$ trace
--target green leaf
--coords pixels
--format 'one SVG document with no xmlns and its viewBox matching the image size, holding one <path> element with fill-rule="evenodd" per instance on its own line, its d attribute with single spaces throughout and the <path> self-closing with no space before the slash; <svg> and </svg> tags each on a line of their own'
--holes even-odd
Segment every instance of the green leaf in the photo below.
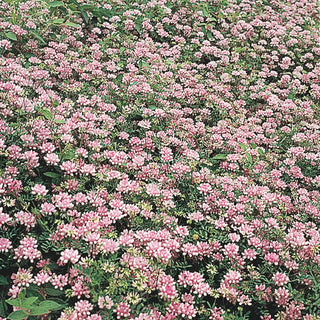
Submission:
<svg viewBox="0 0 320 320">
<path fill-rule="evenodd" d="M 30 309 L 30 308 L 35 301 L 39 299 L 36 297 L 28 297 L 30 298 L 26 298 L 21 301 L 22 302 L 21 305 L 22 308 Z"/>
<path fill-rule="evenodd" d="M 250 153 L 247 153 L 246 156 L 250 164 L 251 162 L 252 164 L 253 160 L 252 157 Z"/>
<path fill-rule="evenodd" d="M 295 95 L 295 93 L 294 92 L 290 92 L 288 96 L 288 99 L 294 100 L 293 99 Z"/>
<path fill-rule="evenodd" d="M 21 300 L 19 299 L 8 299 L 4 301 L 6 301 L 6 303 L 8 303 L 10 305 L 17 307 L 21 307 Z"/>
<path fill-rule="evenodd" d="M 51 120 L 53 119 L 53 115 L 50 111 L 49 109 L 45 108 L 40 108 L 36 110 L 43 115 L 47 120 Z"/>
<path fill-rule="evenodd" d="M 245 152 L 246 150 L 247 149 L 245 144 L 241 143 L 239 143 L 239 145 Z"/>
<path fill-rule="evenodd" d="M 77 6 L 78 8 L 79 4 L 76 0 L 70 0 L 70 2 L 71 2 Z"/>
<path fill-rule="evenodd" d="M 225 154 L 218 154 L 213 157 L 211 158 L 214 160 L 226 160 L 227 159 L 227 155 Z"/>
<path fill-rule="evenodd" d="M 81 10 L 83 10 L 90 11 L 90 12 L 96 9 L 96 8 L 94 5 L 90 5 L 86 4 L 81 6 Z"/>
<path fill-rule="evenodd" d="M 27 58 L 33 57 L 37 57 L 37 55 L 33 53 L 29 52 L 28 52 L 23 55 Z"/>
<path fill-rule="evenodd" d="M 80 28 L 81 26 L 78 24 L 71 22 L 68 22 L 64 23 L 64 25 L 76 28 Z"/>
<path fill-rule="evenodd" d="M 36 31 L 32 31 L 31 34 L 41 42 L 44 44 L 46 44 L 46 42 Z"/>
<path fill-rule="evenodd" d="M 57 119 L 55 119 L 54 122 L 58 124 L 64 124 L 67 122 L 65 120 Z"/>
<path fill-rule="evenodd" d="M 4 300 L 0 299 L 0 317 L 6 318 L 5 317 L 7 313 L 7 309 L 8 309 L 7 305 Z"/>
<path fill-rule="evenodd" d="M 55 24 L 62 25 L 60 24 L 64 23 L 65 19 L 61 18 L 60 19 L 56 19 L 52 20 L 52 23 Z"/>
<path fill-rule="evenodd" d="M 65 308 L 67 307 L 67 303 L 63 300 L 59 298 L 52 297 L 51 296 L 50 301 L 53 301 L 57 303 L 62 307 L 60 308 Z"/>
<path fill-rule="evenodd" d="M 119 50 L 119 53 L 121 54 L 127 49 L 125 47 L 121 47 Z"/>
<path fill-rule="evenodd" d="M 78 7 L 78 6 L 73 3 L 69 3 L 68 5 L 68 9 L 71 9 L 73 11 L 77 11 Z"/>
<path fill-rule="evenodd" d="M 149 67 L 149 64 L 147 62 L 140 60 L 139 64 L 139 68 L 148 67 Z"/>
<path fill-rule="evenodd" d="M 2 275 L 0 275 L 0 285 L 7 285 L 9 283 L 6 277 Z"/>
<path fill-rule="evenodd" d="M 5 33 L 5 36 L 9 39 L 15 41 L 17 41 L 17 37 L 13 32 L 9 31 L 10 32 Z"/>
<path fill-rule="evenodd" d="M 26 295 L 26 288 L 23 288 L 18 295 L 18 297 L 20 300 L 25 299 Z"/>
<path fill-rule="evenodd" d="M 59 310 L 63 308 L 63 306 L 54 301 L 48 300 L 41 302 L 39 306 L 39 307 L 46 308 L 52 311 Z"/>
<path fill-rule="evenodd" d="M 51 178 L 59 178 L 60 176 L 60 174 L 53 172 L 45 172 L 44 175 Z"/>
<path fill-rule="evenodd" d="M 122 83 L 123 75 L 124 74 L 118 74 L 116 78 L 116 79 L 118 83 Z"/>
<path fill-rule="evenodd" d="M 202 10 L 204 18 L 205 17 L 210 17 L 209 10 L 208 12 L 208 7 L 207 6 L 203 6 Z"/>
<path fill-rule="evenodd" d="M 60 296 L 64 294 L 64 292 L 58 289 L 52 288 L 45 288 L 45 292 L 50 296 Z"/>
<path fill-rule="evenodd" d="M 135 25 L 136 29 L 139 33 L 141 33 L 142 25 L 140 23 L 136 23 Z"/>
<path fill-rule="evenodd" d="M 37 297 L 39 301 L 43 301 L 43 297 L 40 292 L 39 292 L 37 287 L 35 286 L 30 285 L 26 290 L 27 291 L 27 295 L 33 297 Z M 32 211 L 32 212 L 38 215 L 41 212 L 37 209 L 35 210 Z"/>
<path fill-rule="evenodd" d="M 48 6 L 51 7 L 57 7 L 64 6 L 64 3 L 59 1 L 55 1 L 48 3 Z"/>
<path fill-rule="evenodd" d="M 27 318 L 28 316 L 28 314 L 21 310 L 18 310 L 13 312 L 8 315 L 8 319 L 15 320 L 22 320 Z"/>
<path fill-rule="evenodd" d="M 53 108 L 54 106 L 54 108 L 58 106 L 59 106 L 59 101 L 55 100 L 50 96 L 50 100 Z"/>
<path fill-rule="evenodd" d="M 258 147 L 257 151 L 259 155 L 264 156 L 265 154 L 263 150 L 259 148 Z"/>
<path fill-rule="evenodd" d="M 65 152 L 62 157 L 64 161 L 65 160 L 70 160 L 75 158 L 75 152 L 73 150 L 69 150 Z"/>
<path fill-rule="evenodd" d="M 89 18 L 87 12 L 81 8 L 80 7 L 80 11 L 83 18 L 86 24 L 88 24 L 89 20 Z"/>
<path fill-rule="evenodd" d="M 35 307 L 30 309 L 30 315 L 33 316 L 42 315 L 46 314 L 50 312 L 51 311 L 46 308 L 42 307 L 38 306 L 40 307 Z"/>
</svg>

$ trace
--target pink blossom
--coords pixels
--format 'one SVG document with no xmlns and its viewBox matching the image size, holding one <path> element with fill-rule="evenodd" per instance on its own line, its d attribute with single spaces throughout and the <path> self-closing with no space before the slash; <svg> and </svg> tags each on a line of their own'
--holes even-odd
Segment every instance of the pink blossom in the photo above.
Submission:
<svg viewBox="0 0 320 320">
<path fill-rule="evenodd" d="M 130 306 L 127 304 L 123 302 L 119 302 L 117 306 L 115 310 L 115 311 L 117 315 L 117 319 L 121 319 L 123 317 L 128 317 L 130 314 Z"/>
<path fill-rule="evenodd" d="M 265 259 L 269 264 L 273 264 L 277 265 L 279 261 L 279 256 L 275 253 L 269 253 L 265 255 Z"/>
<path fill-rule="evenodd" d="M 108 309 L 109 311 L 112 308 L 113 304 L 112 300 L 111 299 L 108 295 L 102 297 L 101 296 L 98 298 L 98 302 L 99 308 L 103 309 L 104 308 Z"/>
<path fill-rule="evenodd" d="M 36 184 L 35 184 L 33 188 L 32 186 L 32 191 L 31 193 L 33 194 L 45 196 L 46 195 L 48 191 L 44 185 Z"/>
<path fill-rule="evenodd" d="M 146 191 L 148 195 L 153 196 L 159 196 L 160 194 L 160 190 L 156 184 L 148 184 L 146 187 Z"/>
<path fill-rule="evenodd" d="M 62 264 L 65 264 L 69 262 L 69 261 L 74 264 L 77 263 L 80 257 L 78 250 L 70 249 L 65 249 L 62 253 L 61 251 L 61 256 L 59 260 Z"/>
<path fill-rule="evenodd" d="M 290 295 L 288 290 L 284 288 L 280 287 L 281 288 L 276 289 L 274 295 L 275 295 L 275 299 L 276 303 L 280 306 L 285 306 L 288 302 L 290 298 Z"/>
<path fill-rule="evenodd" d="M 7 252 L 12 248 L 12 244 L 10 240 L 6 238 L 1 237 L 0 240 L 0 252 Z"/>
<path fill-rule="evenodd" d="M 277 273 L 273 275 L 272 279 L 274 283 L 278 286 L 282 286 L 288 283 L 289 281 L 289 279 L 285 274 L 278 272 Z"/>
<path fill-rule="evenodd" d="M 113 253 L 119 249 L 119 244 L 115 241 L 111 239 L 101 239 L 100 242 L 102 244 L 102 248 L 105 253 Z"/>
<path fill-rule="evenodd" d="M 32 213 L 23 211 L 18 211 L 20 212 L 15 213 L 15 217 L 18 223 L 19 223 L 26 226 L 27 231 L 29 231 L 31 227 L 35 227 L 36 223 L 36 219 L 34 215 Z"/>
<path fill-rule="evenodd" d="M 57 154 L 53 153 L 48 153 L 44 158 L 47 163 L 51 165 L 55 165 L 59 163 L 60 159 L 59 161 L 59 156 Z"/>
<path fill-rule="evenodd" d="M 14 256 L 18 261 L 19 262 L 23 259 L 29 259 L 32 263 L 35 259 L 39 259 L 41 256 L 41 252 L 36 248 L 38 247 L 36 239 L 35 239 L 31 237 L 25 237 L 20 241 L 20 245 L 15 249 L 14 250 L 15 254 Z"/>
</svg>

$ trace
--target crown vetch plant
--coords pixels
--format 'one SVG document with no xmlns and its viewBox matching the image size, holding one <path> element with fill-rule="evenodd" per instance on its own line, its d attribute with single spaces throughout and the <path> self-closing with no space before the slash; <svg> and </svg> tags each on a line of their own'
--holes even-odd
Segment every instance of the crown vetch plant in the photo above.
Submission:
<svg viewBox="0 0 320 320">
<path fill-rule="evenodd" d="M 320 14 L 318 1 L 154 0 L 95 0 L 4 0 L 0 2 L 0 319 L 100 320 L 123 319 L 145 320 L 206 319 L 314 320 L 319 318 L 320 272 L 320 45 Z"/>
</svg>

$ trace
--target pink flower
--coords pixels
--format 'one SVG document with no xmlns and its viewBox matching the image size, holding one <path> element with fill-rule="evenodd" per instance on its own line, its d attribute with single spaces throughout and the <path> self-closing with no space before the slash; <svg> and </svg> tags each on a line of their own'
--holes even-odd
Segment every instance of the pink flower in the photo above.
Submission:
<svg viewBox="0 0 320 320">
<path fill-rule="evenodd" d="M 41 256 L 41 252 L 36 248 L 38 247 L 36 239 L 35 239 L 31 237 L 25 237 L 20 241 L 20 245 L 15 249 L 14 248 L 15 253 L 14 258 L 18 260 L 19 263 L 22 259 L 29 259 L 31 263 L 36 259 L 39 259 Z"/>
<path fill-rule="evenodd" d="M 240 272 L 231 270 L 232 271 L 230 271 L 225 275 L 224 280 L 224 281 L 230 285 L 231 284 L 235 284 L 239 283 L 242 279 Z"/>
<path fill-rule="evenodd" d="M 6 40 L 1 40 L 0 43 L 0 48 L 4 48 L 5 50 L 9 50 L 12 46 L 10 41 Z"/>
<path fill-rule="evenodd" d="M 139 156 L 134 156 L 132 160 L 133 164 L 138 167 L 139 167 L 143 166 L 145 159 L 143 156 L 141 156 L 137 155 Z"/>
<path fill-rule="evenodd" d="M 111 309 L 113 305 L 113 300 L 112 302 L 111 298 L 107 295 L 102 297 L 100 296 L 98 299 L 98 304 L 99 308 L 103 309 L 104 308 L 108 309 L 109 310 Z"/>
<path fill-rule="evenodd" d="M 35 227 L 36 223 L 36 219 L 34 215 L 32 213 L 23 211 L 18 211 L 20 212 L 15 213 L 15 217 L 18 223 L 22 224 L 20 225 L 25 225 L 27 230 L 28 231 L 31 227 Z"/>
<path fill-rule="evenodd" d="M 93 309 L 93 305 L 89 302 L 85 300 L 79 300 L 81 301 L 76 302 L 74 309 L 76 313 L 77 317 L 77 319 L 85 320 L 90 315 L 90 311 Z"/>
<path fill-rule="evenodd" d="M 163 148 L 162 148 L 160 152 L 161 154 L 161 160 L 166 162 L 167 161 L 171 161 L 173 160 L 173 156 L 172 151 L 170 148 L 166 147 L 165 147 Z"/>
<path fill-rule="evenodd" d="M 57 154 L 53 153 L 49 153 L 44 157 L 44 161 L 45 160 L 47 164 L 51 165 L 55 165 L 59 163 L 60 159 L 59 161 L 59 156 Z"/>
<path fill-rule="evenodd" d="M 71 161 L 65 161 L 67 162 L 63 162 L 61 166 L 60 164 L 61 171 L 62 170 L 66 172 L 66 174 L 73 175 L 76 171 L 77 173 L 77 168 L 75 163 Z"/>
<path fill-rule="evenodd" d="M 61 264 L 65 264 L 69 262 L 69 261 L 74 264 L 77 263 L 80 258 L 80 256 L 78 250 L 70 249 L 66 249 L 62 252 L 61 253 L 61 257 L 59 258 L 59 262 L 60 260 Z"/>
<path fill-rule="evenodd" d="M 39 160 L 38 153 L 34 151 L 25 151 L 23 155 L 23 159 L 27 160 L 26 161 L 26 165 L 28 169 L 33 169 L 39 166 Z"/>
<path fill-rule="evenodd" d="M 96 169 L 95 171 L 95 166 L 92 164 L 85 164 L 80 168 L 80 172 L 86 175 L 95 175 Z"/>
<path fill-rule="evenodd" d="M 85 319 L 87 320 L 103 320 L 103 319 L 100 315 L 96 314 L 94 314 L 90 315 L 90 316 Z"/>
<path fill-rule="evenodd" d="M 11 278 L 13 281 L 14 285 L 18 286 L 19 287 L 29 287 L 29 285 L 33 282 L 32 275 L 30 271 L 22 268 L 19 268 L 17 273 L 13 273 L 11 276 Z"/>
<path fill-rule="evenodd" d="M 106 253 L 113 253 L 119 249 L 119 243 L 111 239 L 100 239 L 100 243 L 102 244 L 102 250 Z"/>
<path fill-rule="evenodd" d="M 225 255 L 229 258 L 237 256 L 239 250 L 239 246 L 235 244 L 231 243 L 226 245 L 225 244 L 224 251 Z"/>
<path fill-rule="evenodd" d="M 178 313 L 184 318 L 191 319 L 195 317 L 197 313 L 196 310 L 192 304 L 186 303 L 181 303 L 179 307 Z"/>
<path fill-rule="evenodd" d="M 55 289 L 58 289 L 62 290 L 68 283 L 68 274 L 64 275 L 60 274 L 58 275 L 56 274 L 52 274 L 50 281 L 52 285 L 53 285 Z"/>
<path fill-rule="evenodd" d="M 1 237 L 0 240 L 0 252 L 7 252 L 12 248 L 12 244 L 10 240 L 6 238 Z"/>
<path fill-rule="evenodd" d="M 269 253 L 267 254 L 266 254 L 264 258 L 265 258 L 265 259 L 269 264 L 273 264 L 278 265 L 279 261 L 279 256 L 275 253 Z"/>
<path fill-rule="evenodd" d="M 44 185 L 37 184 L 36 183 L 34 187 L 32 187 L 32 192 L 30 193 L 44 196 L 46 195 L 48 191 Z"/>
<path fill-rule="evenodd" d="M 199 283 L 193 285 L 194 292 L 200 297 L 210 295 L 211 293 L 211 289 L 209 285 L 209 284 L 203 282 L 199 282 Z"/>
<path fill-rule="evenodd" d="M 164 284 L 166 285 L 161 286 L 159 290 L 161 290 L 160 291 L 159 295 L 164 298 L 172 300 L 170 299 L 172 299 L 176 298 L 178 295 L 178 293 L 174 285 L 175 284 Z"/>
<path fill-rule="evenodd" d="M 73 297 L 78 297 L 76 298 L 80 299 L 82 295 L 83 295 L 88 298 L 90 297 L 90 291 L 89 289 L 80 278 L 79 280 L 75 280 L 77 281 L 71 286 L 72 294 Z"/>
<path fill-rule="evenodd" d="M 117 306 L 115 310 L 115 311 L 117 315 L 117 319 L 119 319 L 123 317 L 129 317 L 130 313 L 130 306 L 127 304 L 123 302 L 119 302 Z"/>
<path fill-rule="evenodd" d="M 238 242 L 240 239 L 240 235 L 236 233 L 230 233 L 228 236 L 230 240 L 234 242 Z"/>
<path fill-rule="evenodd" d="M 203 183 L 199 185 L 198 190 L 202 193 L 206 194 L 211 192 L 212 190 L 211 185 L 207 183 Z"/>
<path fill-rule="evenodd" d="M 138 122 L 138 126 L 143 127 L 141 128 L 149 129 L 151 128 L 151 124 L 150 121 L 146 120 L 145 120 Z"/>
<path fill-rule="evenodd" d="M 257 254 L 257 252 L 253 249 L 245 249 L 243 253 L 243 258 L 246 259 L 251 260 L 251 261 L 255 259 Z"/>
<path fill-rule="evenodd" d="M 276 289 L 274 293 L 275 298 L 275 302 L 280 306 L 285 306 L 288 302 L 290 298 L 290 295 L 288 290 L 282 287 Z"/>
<path fill-rule="evenodd" d="M 182 297 L 182 301 L 186 303 L 194 303 L 194 297 L 190 294 L 183 294 Z"/>
<path fill-rule="evenodd" d="M 41 205 L 41 213 L 43 214 L 52 215 L 53 211 L 54 213 L 56 209 L 54 205 L 50 203 L 49 203 L 46 202 Z"/>
<path fill-rule="evenodd" d="M 8 214 L 4 213 L 3 212 L 3 208 L 0 208 L 0 227 L 3 227 L 4 228 L 6 223 L 7 225 L 12 219 Z"/>
<path fill-rule="evenodd" d="M 71 195 L 67 193 L 63 192 L 61 192 L 58 194 L 53 196 L 52 199 L 52 200 L 56 207 L 57 207 L 63 211 L 65 211 L 74 207 L 73 202 L 72 204 L 73 199 Z"/>
<path fill-rule="evenodd" d="M 160 196 L 160 191 L 159 187 L 155 184 L 151 184 L 153 183 L 146 185 L 146 191 L 148 195 L 153 196 Z"/>
<path fill-rule="evenodd" d="M 34 283 L 35 283 L 39 286 L 43 284 L 48 283 L 50 281 L 51 277 L 49 274 L 50 273 L 47 273 L 42 270 L 34 277 Z"/>
<path fill-rule="evenodd" d="M 288 283 L 289 281 L 289 279 L 285 274 L 278 272 L 272 277 L 273 282 L 278 286 L 282 286 Z"/>
<path fill-rule="evenodd" d="M 224 315 L 224 311 L 220 308 L 214 307 L 211 311 L 210 318 L 208 319 L 213 320 L 224 320 L 223 313 Z"/>
</svg>

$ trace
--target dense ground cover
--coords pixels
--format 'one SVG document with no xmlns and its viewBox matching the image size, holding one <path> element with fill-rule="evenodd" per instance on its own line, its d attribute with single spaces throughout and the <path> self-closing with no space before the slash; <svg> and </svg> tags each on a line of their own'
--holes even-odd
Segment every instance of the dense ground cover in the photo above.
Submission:
<svg viewBox="0 0 320 320">
<path fill-rule="evenodd" d="M 57 319 L 61 320 L 144 319 L 213 319 L 315 320 L 320 318 L 320 125 L 320 20 L 319 3 L 314 0 L 269 1 L 231 0 L 199 1 L 183 0 L 94 1 L 58 0 L 1 0 L 0 21 L 0 319 Z"/>
</svg>

